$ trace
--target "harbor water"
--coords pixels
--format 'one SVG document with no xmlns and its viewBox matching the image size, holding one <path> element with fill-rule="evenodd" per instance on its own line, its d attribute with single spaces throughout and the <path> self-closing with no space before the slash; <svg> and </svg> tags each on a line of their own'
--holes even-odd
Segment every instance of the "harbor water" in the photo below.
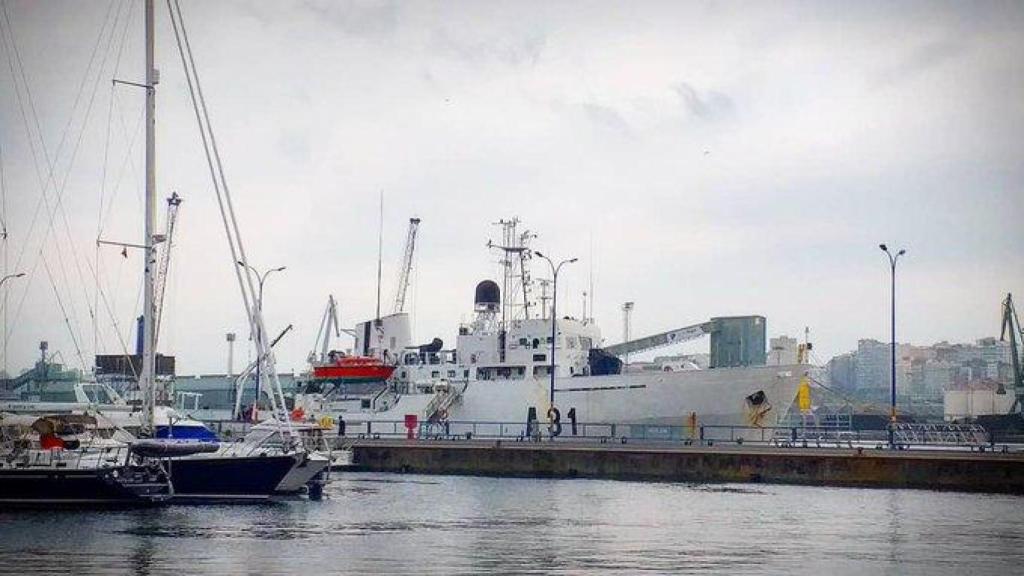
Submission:
<svg viewBox="0 0 1024 576">
<path fill-rule="evenodd" d="M 519 479 L 347 473 L 335 474 L 322 502 L 294 500 L 251 506 L 178 506 L 146 510 L 98 511 L 0 511 L 0 573 L 95 574 L 287 573 L 498 574 L 525 573 L 593 574 L 606 573 L 837 574 L 1010 574 L 1024 564 L 1024 497 L 909 490 L 881 490 L 748 484 L 701 485 L 584 480 Z"/>
</svg>

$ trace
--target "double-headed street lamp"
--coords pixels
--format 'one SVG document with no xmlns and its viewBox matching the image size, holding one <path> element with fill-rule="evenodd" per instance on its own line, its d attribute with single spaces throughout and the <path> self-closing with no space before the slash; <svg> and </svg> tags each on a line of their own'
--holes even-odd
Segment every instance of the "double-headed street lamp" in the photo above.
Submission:
<svg viewBox="0 0 1024 576">
<path fill-rule="evenodd" d="M 5 308 L 5 313 L 4 322 L 5 324 L 2 328 L 4 332 L 3 351 L 4 372 L 6 373 L 7 365 L 7 351 L 6 324 L 7 320 L 6 315 L 6 305 Z M 0 278 L 0 288 L 7 281 L 14 278 L 19 278 L 25 276 L 25 273 L 21 272 L 21 273 L 10 274 Z"/>
<path fill-rule="evenodd" d="M 878 246 L 884 252 L 885 252 L 889 260 L 891 271 L 891 406 L 889 432 L 889 442 L 890 448 L 895 448 L 896 402 L 896 342 L 895 289 L 896 265 L 899 257 L 906 253 L 905 249 L 899 249 L 895 254 L 888 249 L 887 245 L 883 243 Z"/>
<path fill-rule="evenodd" d="M 239 260 L 236 264 L 252 271 L 256 276 L 258 280 L 258 294 L 256 304 L 256 308 L 257 318 L 255 322 L 255 332 L 257 351 L 256 373 L 255 373 L 257 389 L 253 412 L 253 417 L 255 417 L 262 387 L 261 374 L 261 367 L 263 360 L 261 326 L 260 317 L 262 313 L 262 303 L 264 283 L 269 275 L 274 272 L 279 272 L 285 270 L 285 266 L 270 269 L 262 274 L 253 266 L 243 261 Z"/>
<path fill-rule="evenodd" d="M 551 331 L 550 367 L 549 372 L 550 378 L 549 397 L 549 401 L 552 408 L 554 407 L 554 393 L 555 371 L 556 366 L 555 359 L 555 352 L 557 317 L 556 309 L 557 303 L 557 284 L 558 274 L 561 268 L 564 264 L 576 262 L 579 259 L 575 258 L 564 260 L 555 265 L 553 261 L 538 251 L 532 252 L 547 261 L 552 271 L 552 283 L 553 291 L 551 315 L 551 322 L 552 324 Z"/>
<path fill-rule="evenodd" d="M 14 278 L 19 278 L 25 276 L 25 273 L 21 272 L 23 273 L 10 274 L 0 278 L 0 286 L 1 286 L 7 281 Z"/>
</svg>

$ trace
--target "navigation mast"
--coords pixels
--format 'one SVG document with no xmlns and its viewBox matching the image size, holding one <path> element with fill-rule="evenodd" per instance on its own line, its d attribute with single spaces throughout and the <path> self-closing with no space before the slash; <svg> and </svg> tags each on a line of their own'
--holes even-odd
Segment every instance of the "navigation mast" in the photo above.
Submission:
<svg viewBox="0 0 1024 576">
<path fill-rule="evenodd" d="M 152 434 L 154 430 L 155 384 L 155 336 L 154 281 L 156 261 L 156 188 L 155 165 L 155 96 L 156 86 L 159 81 L 159 74 L 155 67 L 154 44 L 155 29 L 153 0 L 145 0 L 144 16 L 145 20 L 145 134 L 146 142 L 145 159 L 146 179 L 145 183 L 144 248 L 144 270 L 143 343 L 141 372 L 139 376 L 139 386 L 143 400 L 142 429 L 147 433 Z"/>
</svg>

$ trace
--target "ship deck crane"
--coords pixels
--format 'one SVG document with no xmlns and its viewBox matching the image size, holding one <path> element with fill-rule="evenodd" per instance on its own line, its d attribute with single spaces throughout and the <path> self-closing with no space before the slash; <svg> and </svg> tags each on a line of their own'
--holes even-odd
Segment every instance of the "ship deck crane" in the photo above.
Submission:
<svg viewBox="0 0 1024 576">
<path fill-rule="evenodd" d="M 415 243 L 419 224 L 421 219 L 414 217 L 409 219 L 409 226 L 401 265 L 396 289 L 396 293 L 393 310 L 396 314 L 404 311 L 405 300 L 410 278 L 415 248 Z"/>
<path fill-rule="evenodd" d="M 337 309 L 336 301 L 332 295 L 329 295 L 328 302 L 321 321 L 316 340 L 314 344 L 314 350 L 310 353 L 309 362 L 318 361 L 322 363 L 327 362 L 332 332 L 335 337 L 340 337 L 340 326 Z M 319 359 L 317 356 L 317 348 L 319 348 Z"/>
<path fill-rule="evenodd" d="M 710 322 L 697 324 L 613 345 L 604 348 L 605 352 L 614 356 L 626 356 L 696 339 L 711 333 L 714 325 Z"/>
</svg>

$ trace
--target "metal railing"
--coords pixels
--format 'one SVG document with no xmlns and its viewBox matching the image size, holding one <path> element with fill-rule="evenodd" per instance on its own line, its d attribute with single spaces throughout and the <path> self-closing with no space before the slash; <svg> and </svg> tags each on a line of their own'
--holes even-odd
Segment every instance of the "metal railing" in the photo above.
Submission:
<svg viewBox="0 0 1024 576">
<path fill-rule="evenodd" d="M 888 448 L 888 430 L 862 430 L 831 426 L 755 426 L 709 425 L 683 426 L 647 424 L 601 423 L 562 423 L 561 432 L 544 421 L 531 424 L 493 421 L 448 421 L 444 422 L 419 422 L 410 437 L 419 440 L 485 440 L 641 443 L 665 444 L 670 443 L 701 446 L 744 444 L 782 447 L 857 448 Z M 923 434 L 913 437 L 897 435 L 897 449 L 907 449 L 924 447 L 1011 451 L 1024 450 L 1024 446 L 1007 442 L 995 444 L 990 434 L 976 432 L 972 434 L 938 436 Z M 376 421 L 349 422 L 346 427 L 345 439 L 408 439 L 410 434 L 403 421 Z M 324 433 L 329 437 L 341 439 L 335 430 Z"/>
<path fill-rule="evenodd" d="M 127 463 L 130 447 L 126 445 L 96 447 L 88 446 L 72 449 L 44 449 L 34 448 L 15 450 L 7 450 L 0 447 L 0 467 L 11 469 L 33 468 L 77 470 L 84 469 L 111 468 L 123 466 Z"/>
</svg>

